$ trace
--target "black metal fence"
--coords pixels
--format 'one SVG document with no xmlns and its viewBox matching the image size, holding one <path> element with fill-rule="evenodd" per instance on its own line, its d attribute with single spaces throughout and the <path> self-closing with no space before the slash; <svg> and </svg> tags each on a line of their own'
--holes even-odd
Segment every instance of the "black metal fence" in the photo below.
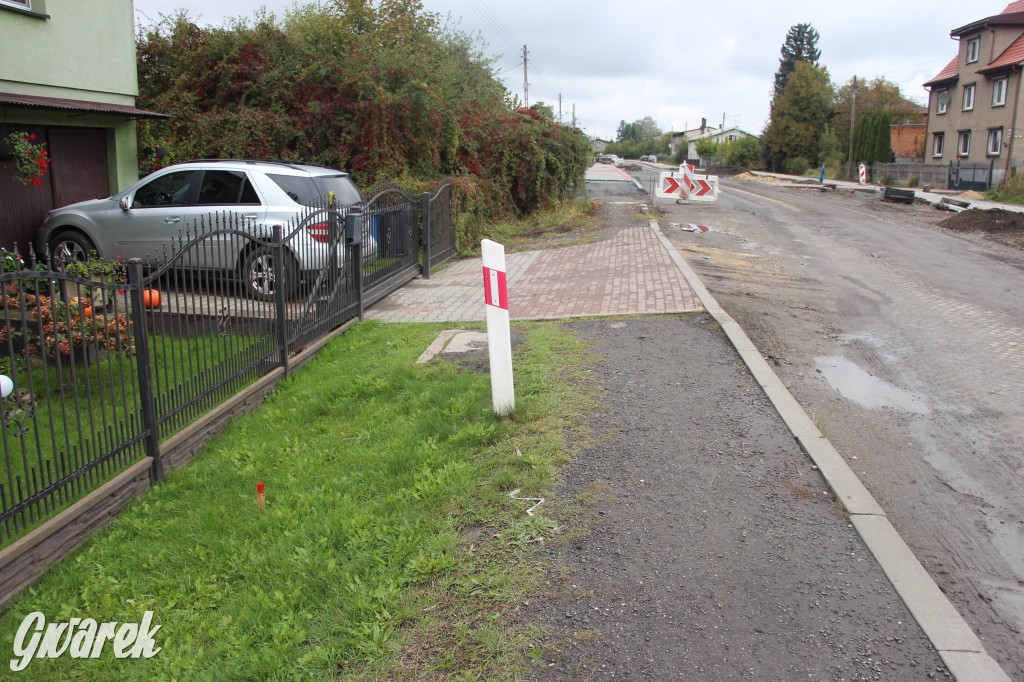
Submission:
<svg viewBox="0 0 1024 682">
<path fill-rule="evenodd" d="M 244 387 L 279 366 L 287 372 L 290 355 L 361 314 L 363 308 L 418 275 L 434 258 L 420 260 L 420 244 L 441 244 L 438 250 L 454 253 L 449 182 L 437 192 L 417 198 L 396 185 L 379 190 L 361 207 L 316 206 L 304 210 L 285 225 L 258 227 L 237 213 L 209 214 L 149 263 L 110 261 L 85 263 L 57 272 L 6 254 L 0 280 L 0 389 L 0 434 L 5 454 L 0 473 L 0 545 L 6 544 L 147 455 L 154 457 L 153 481 L 163 476 L 159 442 L 182 429 Z"/>
</svg>

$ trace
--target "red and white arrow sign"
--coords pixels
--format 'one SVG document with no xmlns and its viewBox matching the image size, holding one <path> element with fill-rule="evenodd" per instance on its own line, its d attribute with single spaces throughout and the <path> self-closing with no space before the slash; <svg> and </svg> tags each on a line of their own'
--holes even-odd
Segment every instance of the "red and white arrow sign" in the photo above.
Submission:
<svg viewBox="0 0 1024 682">
<path fill-rule="evenodd" d="M 666 194 L 673 194 L 677 192 L 680 188 L 680 184 L 676 179 L 671 176 L 668 176 L 664 178 L 665 180 L 665 186 L 662 191 Z"/>
<path fill-rule="evenodd" d="M 703 196 L 712 190 L 712 186 L 706 181 L 698 178 L 695 182 L 697 190 L 694 194 L 699 197 Z"/>
</svg>

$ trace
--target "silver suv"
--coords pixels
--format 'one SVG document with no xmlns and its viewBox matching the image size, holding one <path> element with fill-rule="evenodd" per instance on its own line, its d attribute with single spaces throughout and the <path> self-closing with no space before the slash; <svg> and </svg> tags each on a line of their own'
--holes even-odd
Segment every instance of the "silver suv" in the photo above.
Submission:
<svg viewBox="0 0 1024 682">
<path fill-rule="evenodd" d="M 322 167 L 285 162 L 254 160 L 200 160 L 175 164 L 155 172 L 110 198 L 85 201 L 51 211 L 38 231 L 35 245 L 40 254 L 48 252 L 58 268 L 61 263 L 84 260 L 94 250 L 102 259 L 137 258 L 156 264 L 184 231 L 213 214 L 228 212 L 239 215 L 244 229 L 261 238 L 269 238 L 275 225 L 294 225 L 304 207 L 323 205 L 332 192 L 337 206 L 350 206 L 363 202 L 359 191 L 346 173 Z M 272 251 L 255 247 L 249 239 L 225 239 L 218 253 L 203 257 L 196 266 L 225 268 L 239 273 L 247 288 L 257 297 L 267 299 L 273 296 Z M 289 261 L 284 265 L 297 275 L 322 268 L 326 257 L 326 227 L 315 223 L 288 242 Z M 364 253 L 372 257 L 377 247 L 371 235 L 363 243 Z"/>
</svg>

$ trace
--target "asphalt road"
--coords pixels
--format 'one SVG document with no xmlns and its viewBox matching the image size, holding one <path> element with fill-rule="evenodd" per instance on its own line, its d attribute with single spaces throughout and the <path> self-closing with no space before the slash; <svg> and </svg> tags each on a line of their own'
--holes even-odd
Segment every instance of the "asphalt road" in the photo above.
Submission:
<svg viewBox="0 0 1024 682">
<path fill-rule="evenodd" d="M 866 484 L 911 548 L 1012 679 L 1024 678 L 1024 444 L 1024 252 L 964 239 L 933 227 L 943 216 L 932 209 L 892 205 L 846 195 L 725 180 L 719 202 L 707 206 L 657 202 L 663 228 L 724 308 L 740 323 L 763 354 L 774 361 L 777 373 Z M 713 231 L 698 235 L 671 227 L 671 222 L 708 224 Z"/>
</svg>

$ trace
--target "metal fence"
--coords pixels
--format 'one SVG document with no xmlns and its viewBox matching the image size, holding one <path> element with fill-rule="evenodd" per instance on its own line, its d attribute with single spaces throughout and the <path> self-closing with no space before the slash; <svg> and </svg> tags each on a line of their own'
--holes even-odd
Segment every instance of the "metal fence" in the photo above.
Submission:
<svg viewBox="0 0 1024 682">
<path fill-rule="evenodd" d="M 153 481 L 163 478 L 159 443 L 277 366 L 287 371 L 290 356 L 360 314 L 364 306 L 401 286 L 420 272 L 420 243 L 444 242 L 449 256 L 454 251 L 450 209 L 437 208 L 432 196 L 415 197 L 396 185 L 377 192 L 362 207 L 307 207 L 285 226 L 258 228 L 238 213 L 209 214 L 148 263 L 93 262 L 54 272 L 34 262 L 7 257 L 0 278 L 0 373 L 5 395 L 0 401 L 0 432 L 5 454 L 0 473 L 0 545 L 4 545 L 147 455 L 154 458 Z M 450 208 L 450 182 L 433 196 L 447 196 Z M 422 220 L 421 211 L 429 207 L 429 217 Z"/>
<path fill-rule="evenodd" d="M 903 185 L 914 183 L 919 187 L 928 186 L 962 191 L 969 190 L 983 191 L 999 183 L 1002 178 L 1002 172 L 994 169 L 994 163 L 971 163 L 952 161 L 947 164 L 928 164 L 917 161 L 904 161 L 898 160 L 894 163 L 873 163 L 868 166 L 870 176 L 874 182 L 881 182 L 884 177 L 889 179 L 891 183 Z M 856 178 L 857 174 L 858 164 L 843 163 L 840 168 L 850 177 Z"/>
</svg>

